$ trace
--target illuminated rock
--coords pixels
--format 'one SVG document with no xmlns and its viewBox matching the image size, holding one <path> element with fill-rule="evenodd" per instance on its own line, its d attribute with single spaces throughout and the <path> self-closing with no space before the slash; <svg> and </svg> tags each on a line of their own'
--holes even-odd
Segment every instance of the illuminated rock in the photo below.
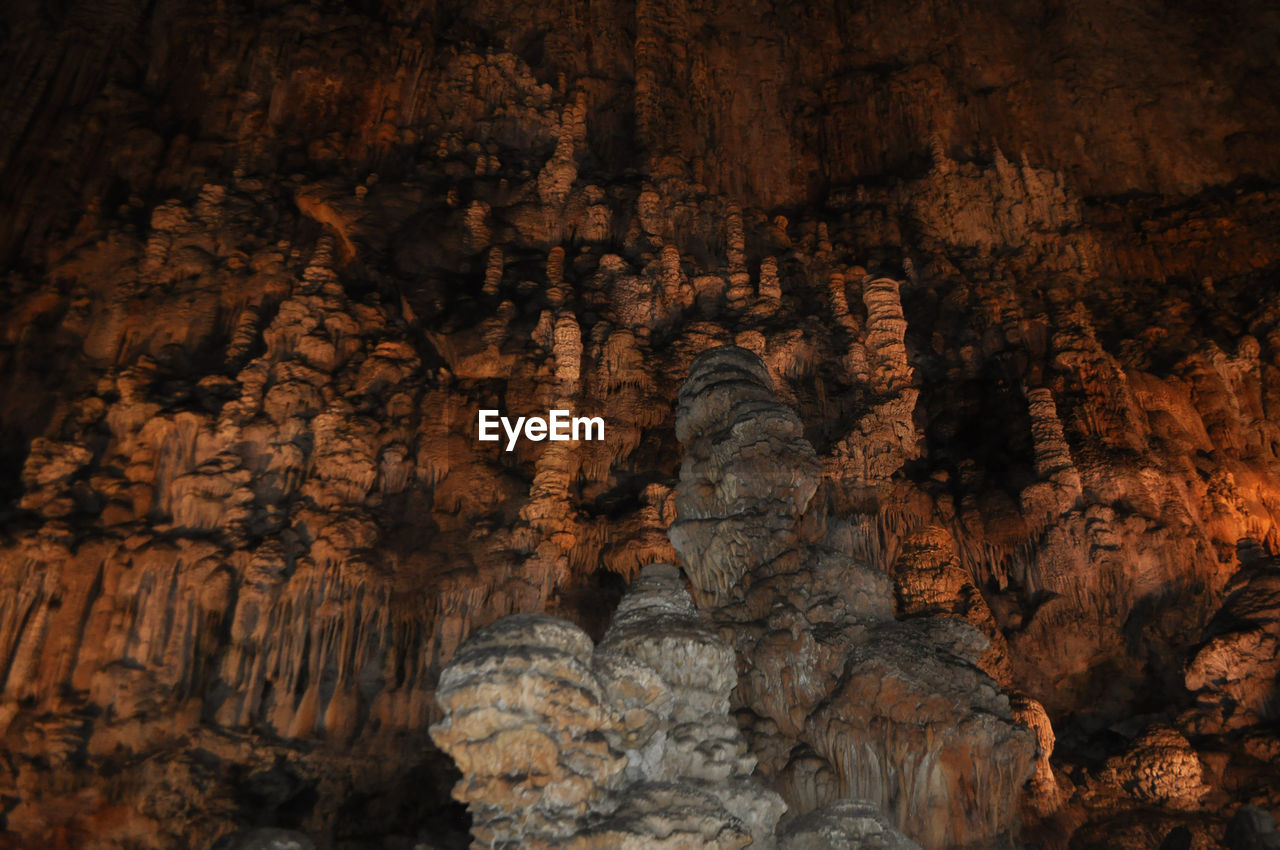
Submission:
<svg viewBox="0 0 1280 850">
<path fill-rule="evenodd" d="M 7 5 L 0 114 L 0 727 L 4 727 L 4 845 L 166 848 L 213 843 L 256 824 L 296 824 L 317 843 L 447 844 L 463 830 L 429 735 L 438 677 L 468 635 L 510 613 L 551 612 L 600 637 L 623 586 L 647 565 L 678 560 L 667 529 L 706 557 L 687 568 L 698 602 L 723 596 L 741 613 L 716 625 L 747 658 L 734 711 L 761 773 L 804 811 L 844 795 L 832 755 L 797 737 L 842 679 L 850 653 L 893 618 L 964 618 L 991 642 L 978 651 L 972 630 L 929 633 L 997 678 L 1039 743 L 1027 817 L 1069 844 L 1147 847 L 1220 841 L 1226 817 L 1246 803 L 1274 809 L 1276 742 L 1273 589 L 1236 551 L 1248 539 L 1267 557 L 1280 549 L 1280 339 L 1273 285 L 1280 263 L 1274 16 L 1266 3 L 1182 4 L 1177 15 L 1096 2 L 1056 11 L 953 3 L 776 4 L 747 11 L 665 0 L 623 4 L 300 3 L 84 2 L 49 10 L 26 0 Z M 766 476 L 734 461 L 705 517 L 681 525 L 678 391 L 700 353 L 731 342 L 758 355 L 783 411 L 743 420 L 735 450 L 775 452 L 789 463 Z M 1168 722 L 1192 744 L 1212 792 L 1197 810 L 1099 788 L 1093 745 L 1152 721 Z M 557 408 L 606 419 L 605 440 L 499 446 L 475 439 L 479 409 L 530 417 Z M 634 715 L 616 734 L 636 745 L 662 723 L 663 689 L 631 663 L 591 666 Z M 753 488 L 768 498 L 768 512 L 732 514 Z M 1055 768 L 1062 813 L 1037 794 Z M 1049 728 L 1073 745 L 1044 761 Z M 723 460 L 691 452 L 701 475 Z M 656 790 L 633 814 L 662 808 Z"/>
<path fill-rule="evenodd" d="M 784 804 L 750 775 L 755 763 L 728 712 L 728 696 L 735 683 L 733 653 L 692 605 L 677 568 L 662 564 L 645 567 L 620 604 L 614 621 L 597 648 L 579 628 L 540 614 L 507 617 L 471 636 L 442 675 L 438 697 L 445 719 L 431 728 L 434 741 L 456 761 L 463 775 L 453 795 L 470 807 L 475 845 L 566 846 L 586 848 L 668 846 L 769 847 Z"/>
<path fill-rule="evenodd" d="M 792 411 L 777 401 L 762 362 L 744 349 L 728 347 L 709 351 L 695 360 L 680 396 L 676 433 L 687 446 L 671 539 L 718 623 L 733 637 L 743 670 L 737 695 L 744 705 L 796 746 L 805 745 L 829 763 L 842 796 L 864 798 L 883 808 L 891 821 L 930 848 L 982 842 L 1009 845 L 1017 828 L 1020 788 L 1032 774 L 1036 743 L 1026 728 L 1015 723 L 1006 695 L 974 663 L 989 641 L 963 620 L 940 618 L 894 623 L 886 577 L 806 539 L 804 519 L 818 485 L 813 454 Z M 797 785 L 794 777 L 782 786 L 802 792 L 792 805 L 834 802 L 813 796 L 819 785 Z M 994 792 L 978 800 L 963 792 L 974 782 Z M 775 774 L 781 763 L 764 767 Z"/>
</svg>

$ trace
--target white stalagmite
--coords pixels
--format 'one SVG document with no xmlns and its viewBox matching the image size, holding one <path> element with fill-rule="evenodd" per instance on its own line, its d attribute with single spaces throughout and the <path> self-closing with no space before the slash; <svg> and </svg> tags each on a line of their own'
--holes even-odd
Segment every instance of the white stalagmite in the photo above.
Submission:
<svg viewBox="0 0 1280 850">
<path fill-rule="evenodd" d="M 677 568 L 659 563 L 644 568 L 620 604 L 612 624 L 597 648 L 579 628 L 544 615 L 520 615 L 504 619 L 470 637 L 442 674 L 438 696 L 445 717 L 431 729 L 434 741 L 458 763 L 463 775 L 453 794 L 470 807 L 475 848 L 514 842 L 529 848 L 571 847 L 586 850 L 631 847 L 772 848 L 776 825 L 785 808 L 780 798 L 750 776 L 755 763 L 729 713 L 729 695 L 735 683 L 733 652 L 692 604 Z"/>
</svg>

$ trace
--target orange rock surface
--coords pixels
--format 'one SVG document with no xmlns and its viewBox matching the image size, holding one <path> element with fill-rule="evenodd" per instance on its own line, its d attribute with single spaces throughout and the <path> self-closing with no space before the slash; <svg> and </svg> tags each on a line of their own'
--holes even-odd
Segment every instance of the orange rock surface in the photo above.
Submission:
<svg viewBox="0 0 1280 850">
<path fill-rule="evenodd" d="M 731 705 L 763 779 L 808 814 L 776 834 L 795 847 L 907 825 L 885 788 L 942 737 L 947 764 L 901 800 L 968 794 L 914 836 L 929 847 L 1000 840 L 1040 847 L 1231 847 L 1270 840 L 1280 808 L 1277 562 L 1280 548 L 1280 16 L 1269 2 L 777 2 L 770 4 L 269 0 L 265 2 L 13 1 L 0 10 L 0 762 L 0 846 L 140 850 L 280 839 L 348 850 L 466 846 L 471 824 L 449 797 L 457 769 L 432 741 L 442 673 L 469 636 L 509 614 L 551 614 L 599 641 L 625 588 L 647 564 L 678 563 L 740 660 Z M 757 355 L 770 425 L 749 416 L 731 457 L 688 449 L 677 397 L 699 354 L 728 344 Z M 996 770 L 964 734 L 890 728 L 894 705 L 918 700 L 940 719 L 980 691 L 1019 756 Z M 603 441 L 479 442 L 479 410 L 534 417 L 556 408 L 606 420 Z M 894 678 L 885 657 L 905 636 L 933 648 L 918 678 L 882 691 L 879 713 L 832 704 Z M 619 815 L 619 831 L 678 804 L 709 812 L 706 799 L 655 787 Z M 619 673 L 610 686 L 643 731 L 648 687 Z M 700 495 L 681 483 L 683 465 L 743 472 Z M 696 521 L 733 517 L 732 534 L 679 536 Z M 763 464 L 786 473 L 763 484 L 744 473 Z M 841 803 L 854 782 L 875 805 Z M 965 774 L 1002 780 L 962 788 Z"/>
</svg>

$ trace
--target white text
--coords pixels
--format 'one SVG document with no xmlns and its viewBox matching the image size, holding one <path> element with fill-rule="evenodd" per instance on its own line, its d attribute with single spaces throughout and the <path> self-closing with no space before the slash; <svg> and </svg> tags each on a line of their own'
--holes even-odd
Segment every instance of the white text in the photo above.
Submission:
<svg viewBox="0 0 1280 850">
<path fill-rule="evenodd" d="M 554 409 L 549 412 L 548 417 L 518 417 L 513 421 L 492 409 L 480 409 L 478 421 L 478 439 L 482 441 L 500 441 L 499 427 L 507 438 L 506 451 L 512 451 L 521 435 L 526 439 L 537 442 L 546 439 L 553 441 L 588 440 L 604 440 L 604 421 L 602 417 L 575 417 L 568 410 Z"/>
</svg>

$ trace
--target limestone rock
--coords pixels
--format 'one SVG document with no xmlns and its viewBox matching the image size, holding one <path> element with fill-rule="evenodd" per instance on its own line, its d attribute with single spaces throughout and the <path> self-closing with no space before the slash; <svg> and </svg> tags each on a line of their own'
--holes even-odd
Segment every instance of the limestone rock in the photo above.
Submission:
<svg viewBox="0 0 1280 850">
<path fill-rule="evenodd" d="M 231 850 L 315 850 L 315 844 L 303 834 L 292 830 L 269 828 L 259 828 L 248 832 L 236 839 L 231 846 Z"/>
<path fill-rule="evenodd" d="M 1244 567 L 1234 578 L 1223 606 L 1209 626 L 1205 643 L 1187 667 L 1186 688 L 1197 695 L 1198 702 L 1195 723 L 1202 731 L 1223 731 L 1270 721 L 1280 714 L 1280 571 L 1272 562 L 1265 560 Z"/>
<path fill-rule="evenodd" d="M 759 444 L 792 460 L 759 479 L 765 457 L 738 465 L 680 534 L 709 557 L 688 569 L 699 604 L 724 596 L 715 624 L 751 664 L 730 701 L 763 773 L 808 808 L 843 795 L 831 759 L 795 737 L 840 681 L 849 652 L 894 616 L 894 576 L 901 615 L 963 617 L 991 642 L 977 663 L 1042 708 L 1063 741 L 1054 756 L 1064 811 L 1044 824 L 1063 844 L 1209 847 L 1235 807 L 1278 808 L 1271 592 L 1238 555 L 1243 540 L 1267 557 L 1280 549 L 1280 236 L 1275 3 L 1081 4 L 775 3 L 730 8 L 671 0 L 631 4 L 126 0 L 49 4 L 13 0 L 0 15 L 0 616 L 1 844 L 153 849 L 202 845 L 258 823 L 295 823 L 319 844 L 465 841 L 444 758 L 429 742 L 438 677 L 468 635 L 510 613 L 552 612 L 599 637 L 623 586 L 649 564 L 675 560 L 678 390 L 699 354 L 730 342 L 759 355 L 777 401 Z M 1095 762 L 1157 710 L 1190 704 L 1172 723 L 1194 744 L 1212 790 L 1203 809 L 1175 811 L 1094 787 Z M 476 440 L 478 410 L 540 416 L 553 406 L 605 419 L 605 440 L 501 445 Z M 632 662 L 591 657 L 590 672 L 633 713 L 609 746 L 656 746 L 666 691 Z M 928 529 L 944 529 L 955 556 L 898 571 Z M 941 652 L 974 658 L 975 631 L 913 626 Z M 734 506 L 750 488 L 770 496 L 757 521 Z M 690 451 L 702 477 L 720 462 Z"/>
<path fill-rule="evenodd" d="M 694 786 L 685 784 L 656 783 L 633 786 L 614 814 L 597 826 L 589 828 L 566 845 L 577 850 L 604 850 L 608 848 L 669 848 L 675 850 L 680 848 L 707 847 L 716 850 L 734 850 L 754 844 L 745 826 L 731 815 L 712 795 Z"/>
<path fill-rule="evenodd" d="M 1256 806 L 1246 805 L 1239 808 L 1233 816 L 1227 832 L 1227 846 L 1232 850 L 1272 850 L 1280 847 L 1280 834 L 1277 830 L 1274 817 Z"/>
<path fill-rule="evenodd" d="M 810 505 L 818 485 L 809 448 L 792 413 L 777 400 L 762 362 L 744 349 L 726 346 L 696 358 L 680 397 L 676 432 L 687 445 L 671 538 L 692 576 L 699 577 L 709 610 L 735 642 L 742 669 L 737 698 L 793 746 L 806 745 L 829 764 L 843 794 L 869 798 L 928 848 L 976 842 L 1009 844 L 1017 822 L 1019 789 L 1032 772 L 1036 744 L 1026 728 L 1015 723 L 1007 698 L 996 683 L 972 665 L 990 642 L 962 620 L 944 618 L 895 623 L 889 617 L 890 588 L 884 576 L 865 568 L 831 568 L 851 560 L 850 553 L 825 552 L 807 537 L 807 523 L 822 527 Z M 788 772 L 790 788 L 804 796 L 789 801 L 792 805 L 833 802 L 808 796 L 819 787 Z M 999 790 L 986 799 L 974 800 L 963 791 L 974 783 Z M 845 605 L 811 604 L 822 598 L 845 599 Z M 781 761 L 763 766 L 770 773 L 785 772 Z M 755 486 L 737 486 L 750 473 Z"/>
<path fill-rule="evenodd" d="M 601 803 L 625 761 L 609 747 L 608 734 L 616 729 L 617 717 L 587 664 L 591 646 L 589 638 L 571 625 L 540 615 L 516 615 L 479 632 L 462 649 L 442 675 L 437 696 L 446 718 L 431 729 L 435 742 L 455 760 L 464 775 L 453 794 L 471 808 L 476 847 L 518 842 L 531 846 L 549 846 L 573 834 L 579 821 Z"/>
<path fill-rule="evenodd" d="M 755 762 L 728 711 L 728 696 L 734 685 L 734 655 L 694 607 L 676 567 L 659 564 L 644 568 L 620 604 L 614 621 L 597 648 L 579 628 L 542 614 L 506 617 L 470 636 L 441 677 L 437 698 L 446 717 L 431 729 L 435 742 L 454 759 L 463 775 L 453 794 L 471 808 L 474 846 L 668 847 L 707 846 L 715 847 L 772 846 L 775 826 L 785 807 L 779 797 L 750 776 Z"/>
<path fill-rule="evenodd" d="M 1125 791 L 1140 801 L 1171 806 L 1177 808 L 1192 808 L 1198 805 L 1208 789 L 1202 782 L 1203 770 L 1201 763 L 1188 741 L 1174 729 L 1157 725 L 1147 730 L 1133 743 L 1125 755 L 1108 763 L 1108 771 Z"/>
<path fill-rule="evenodd" d="M 1008 701 L 996 684 L 971 665 L 978 652 L 967 657 L 947 651 L 960 648 L 933 635 L 902 626 L 883 629 L 853 648 L 840 684 L 829 703 L 810 716 L 804 735 L 814 749 L 828 758 L 844 780 L 846 793 L 873 801 L 889 813 L 891 821 L 926 847 L 949 847 L 981 836 L 993 846 L 1012 841 L 1007 832 L 1017 820 L 1017 792 L 1029 776 L 1036 749 L 1025 728 L 1015 723 Z M 1000 790 L 988 799 L 957 804 L 969 782 Z M 1005 825 L 997 832 L 992 824 Z"/>
<path fill-rule="evenodd" d="M 731 347 L 712 350 L 696 359 L 681 393 L 676 436 L 688 446 L 681 477 L 691 483 L 677 491 L 677 519 L 669 533 L 699 590 L 719 602 L 727 601 L 732 588 L 755 566 L 769 562 L 788 548 L 791 528 L 816 491 L 819 469 L 812 449 L 805 440 L 796 414 L 776 401 L 768 374 L 761 360 L 742 349 Z"/>
<path fill-rule="evenodd" d="M 786 822 L 780 833 L 779 850 L 823 850 L 834 847 L 850 848 L 854 850 L 918 850 L 919 846 L 896 830 L 873 803 L 860 800 L 841 800 Z"/>
</svg>

